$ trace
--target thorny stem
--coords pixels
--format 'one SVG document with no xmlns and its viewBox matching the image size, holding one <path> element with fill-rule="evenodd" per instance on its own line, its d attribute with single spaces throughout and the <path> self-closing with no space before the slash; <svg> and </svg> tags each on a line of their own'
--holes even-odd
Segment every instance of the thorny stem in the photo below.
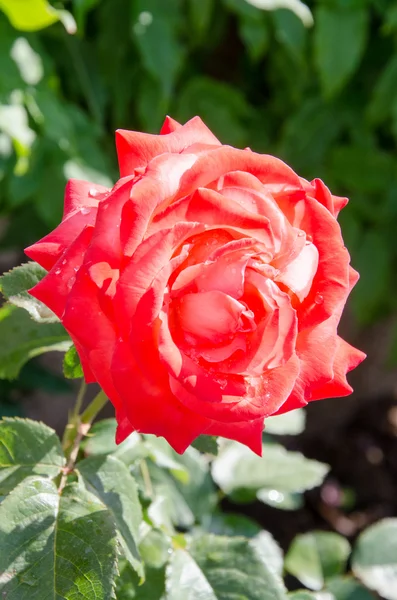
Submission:
<svg viewBox="0 0 397 600">
<path fill-rule="evenodd" d="M 65 434 L 63 440 L 63 446 L 67 462 L 66 466 L 63 470 L 58 490 L 60 494 L 66 484 L 68 474 L 73 470 L 78 454 L 81 441 L 87 434 L 93 421 L 97 415 L 107 403 L 108 399 L 104 392 L 101 390 L 84 411 L 81 415 L 78 414 L 80 410 L 85 391 L 85 384 L 81 386 L 77 397 L 76 404 L 71 415 L 69 422 L 65 430 Z"/>
</svg>

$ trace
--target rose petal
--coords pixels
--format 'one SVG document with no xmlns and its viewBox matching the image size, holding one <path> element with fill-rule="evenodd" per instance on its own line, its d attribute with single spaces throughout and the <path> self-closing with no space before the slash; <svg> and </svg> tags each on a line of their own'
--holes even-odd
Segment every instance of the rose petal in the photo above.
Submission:
<svg viewBox="0 0 397 600">
<path fill-rule="evenodd" d="M 175 128 L 172 132 L 160 136 L 125 130 L 116 130 L 116 144 L 121 178 L 133 174 L 135 169 L 142 167 L 146 167 L 149 162 L 155 157 L 165 153 L 179 153 L 183 150 L 192 145 L 198 143 L 214 145 L 220 145 L 220 143 L 212 133 L 204 124 L 199 117 L 195 117 L 179 128 Z"/>
<path fill-rule="evenodd" d="M 183 453 L 195 438 L 202 433 L 211 425 L 211 421 L 199 414 L 193 413 L 186 407 L 180 404 L 167 389 L 149 384 L 142 372 L 138 369 L 127 343 L 119 342 L 116 348 L 111 369 L 114 383 L 121 399 L 129 421 L 135 430 L 142 433 L 148 433 L 163 436 L 178 453 Z"/>
<path fill-rule="evenodd" d="M 235 423 L 221 423 L 216 421 L 206 430 L 205 435 L 211 435 L 220 436 L 237 441 L 248 446 L 251 450 L 260 456 L 262 456 L 262 434 L 264 426 L 264 418 L 260 418 L 255 420 Z"/>
<path fill-rule="evenodd" d="M 70 180 L 67 185 L 65 190 L 64 213 L 62 221 L 56 229 L 36 243 L 25 249 L 27 256 L 37 262 L 47 270 L 50 270 L 66 249 L 75 239 L 86 226 L 95 224 L 99 201 L 106 197 L 109 190 L 103 186 L 95 185 L 85 181 Z"/>
<path fill-rule="evenodd" d="M 232 297 L 220 291 L 214 290 L 211 291 L 193 294 L 187 294 L 183 296 L 178 303 L 177 314 L 178 312 L 178 321 L 185 335 L 192 336 L 198 340 L 216 344 L 225 342 L 239 329 L 241 315 L 246 310 L 245 307 Z"/>
<path fill-rule="evenodd" d="M 304 246 L 299 254 L 281 270 L 275 279 L 285 285 L 298 297 L 300 302 L 304 300 L 310 291 L 314 277 L 317 271 L 319 258 L 319 254 L 317 248 L 311 243 Z"/>
</svg>

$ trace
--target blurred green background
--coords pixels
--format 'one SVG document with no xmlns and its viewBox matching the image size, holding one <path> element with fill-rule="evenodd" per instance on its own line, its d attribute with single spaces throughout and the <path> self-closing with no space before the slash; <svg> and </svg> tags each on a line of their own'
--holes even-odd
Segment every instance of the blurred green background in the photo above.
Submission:
<svg viewBox="0 0 397 600">
<path fill-rule="evenodd" d="M 305 178 L 321 177 L 336 194 L 350 196 L 351 202 L 340 218 L 345 239 L 362 279 L 350 302 L 359 325 L 367 325 L 395 306 L 397 245 L 396 240 L 397 210 L 397 3 L 390 0 L 315 0 L 304 4 L 298 0 L 69 0 L 51 5 L 45 0 L 0 0 L 0 87 L 0 250 L 21 249 L 54 227 L 61 217 L 64 184 L 71 176 L 107 184 L 118 178 L 113 137 L 115 128 L 128 128 L 157 133 L 166 112 L 182 122 L 198 113 L 223 142 L 280 156 Z"/>
</svg>

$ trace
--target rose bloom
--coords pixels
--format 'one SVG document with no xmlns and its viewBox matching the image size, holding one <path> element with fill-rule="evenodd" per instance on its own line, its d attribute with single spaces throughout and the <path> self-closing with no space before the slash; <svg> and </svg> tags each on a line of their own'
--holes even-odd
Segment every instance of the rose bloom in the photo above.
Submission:
<svg viewBox="0 0 397 600">
<path fill-rule="evenodd" d="M 348 199 L 333 196 L 318 178 L 309 184 L 278 158 L 222 145 L 197 116 L 183 126 L 167 117 L 159 136 L 120 130 L 115 134 L 121 178 L 112 189 L 72 179 L 66 186 L 63 221 L 54 231 L 25 251 L 49 272 L 30 292 L 57 315 L 69 333 L 80 356 L 86 382 L 98 382 L 115 407 L 118 424 L 116 442 L 121 442 L 133 431 L 164 436 L 179 454 L 200 434 L 219 435 L 242 442 L 260 455 L 264 419 L 322 398 L 345 396 L 353 392 L 345 377 L 366 356 L 337 336 L 337 328 L 346 299 L 359 276 L 351 267 L 336 218 Z"/>
</svg>

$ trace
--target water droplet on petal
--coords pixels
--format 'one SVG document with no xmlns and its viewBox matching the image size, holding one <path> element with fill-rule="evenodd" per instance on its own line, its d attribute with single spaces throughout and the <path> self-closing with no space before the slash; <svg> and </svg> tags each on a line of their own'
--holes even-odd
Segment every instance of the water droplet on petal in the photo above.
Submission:
<svg viewBox="0 0 397 600">
<path fill-rule="evenodd" d="M 55 275 L 59 275 L 61 273 L 61 269 L 60 268 L 56 269 L 55 274 Z"/>
<path fill-rule="evenodd" d="M 80 209 L 81 214 L 86 215 L 90 213 L 90 208 L 84 207 Z"/>
<path fill-rule="evenodd" d="M 315 299 L 314 298 L 315 303 L 319 305 L 323 304 L 324 300 L 324 297 L 320 294 L 316 294 Z"/>
<path fill-rule="evenodd" d="M 75 282 L 76 279 L 73 275 L 69 280 L 67 284 L 68 289 L 71 289 Z"/>
<path fill-rule="evenodd" d="M 303 237 L 305 234 L 301 229 L 298 233 L 298 237 Z"/>
<path fill-rule="evenodd" d="M 99 193 L 97 189 L 93 188 L 92 187 L 89 191 L 89 196 L 95 198 L 98 194 Z"/>
<path fill-rule="evenodd" d="M 307 243 L 312 243 L 313 241 L 313 237 L 309 234 L 307 234 L 306 239 Z"/>
<path fill-rule="evenodd" d="M 227 384 L 227 381 L 228 380 L 215 377 L 214 379 L 219 385 L 221 389 L 222 390 L 226 388 Z"/>
<path fill-rule="evenodd" d="M 65 265 L 67 262 L 67 260 L 63 260 L 62 263 L 62 265 Z"/>
</svg>

